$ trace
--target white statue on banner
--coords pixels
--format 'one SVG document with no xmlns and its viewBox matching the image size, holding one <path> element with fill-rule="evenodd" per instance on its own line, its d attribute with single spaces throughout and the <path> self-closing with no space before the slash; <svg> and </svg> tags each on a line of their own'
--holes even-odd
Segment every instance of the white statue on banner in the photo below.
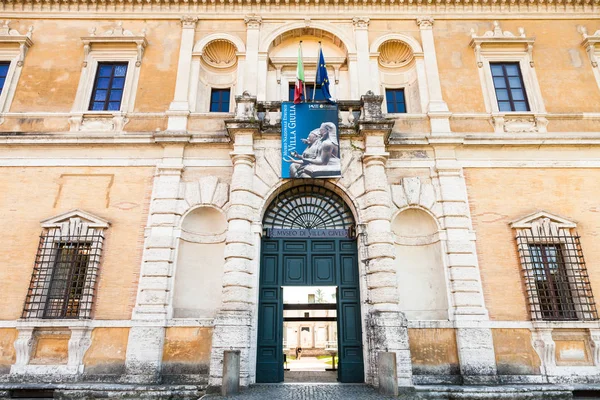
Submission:
<svg viewBox="0 0 600 400">
<path fill-rule="evenodd" d="M 301 156 L 296 152 L 292 152 L 289 158 L 284 160 L 290 163 L 290 177 L 296 178 L 337 177 L 341 175 L 341 165 L 338 141 L 336 127 L 332 122 L 323 122 L 319 128 L 312 130 L 306 139 L 301 140 L 307 146 Z"/>
</svg>

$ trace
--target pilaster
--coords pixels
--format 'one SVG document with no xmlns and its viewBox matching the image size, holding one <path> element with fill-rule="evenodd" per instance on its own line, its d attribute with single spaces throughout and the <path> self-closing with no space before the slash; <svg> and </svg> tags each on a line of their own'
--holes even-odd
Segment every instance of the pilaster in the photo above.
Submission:
<svg viewBox="0 0 600 400">
<path fill-rule="evenodd" d="M 431 17 L 418 17 L 416 22 L 420 30 L 425 68 L 425 73 L 427 80 L 429 103 L 428 107 L 426 111 L 430 119 L 431 129 L 432 134 L 448 134 L 451 132 L 449 122 L 450 113 L 447 104 L 443 99 L 434 41 L 433 30 L 434 19 Z"/>
<path fill-rule="evenodd" d="M 223 352 L 227 350 L 241 350 L 240 370 L 241 385 L 248 385 L 251 379 L 250 374 L 253 357 L 250 355 L 251 341 L 253 337 L 252 316 L 256 301 L 255 294 L 257 259 L 255 244 L 256 235 L 253 231 L 253 222 L 256 218 L 258 204 L 260 199 L 254 192 L 253 188 L 255 161 L 253 137 L 259 131 L 259 124 L 256 118 L 256 97 L 245 92 L 242 96 L 236 96 L 236 112 L 235 119 L 226 121 L 226 126 L 233 143 L 231 155 L 233 166 L 232 180 L 230 188 L 230 205 L 227 211 L 228 228 L 226 241 L 223 277 L 223 291 L 221 307 L 215 319 L 213 335 L 209 384 L 214 387 L 222 386 Z"/>
<path fill-rule="evenodd" d="M 383 351 L 395 352 L 397 357 L 398 381 L 399 386 L 412 386 L 412 369 L 408 339 L 407 320 L 399 310 L 398 304 L 396 271 L 394 263 L 395 255 L 394 243 L 391 228 L 391 200 L 385 167 L 388 156 L 385 142 L 393 126 L 393 122 L 383 117 L 381 110 L 382 96 L 375 96 L 371 91 L 361 98 L 363 105 L 363 111 L 359 124 L 359 130 L 365 141 L 365 149 L 363 160 L 365 187 L 364 199 L 361 205 L 362 220 L 366 226 L 366 231 L 362 240 L 366 242 L 366 255 L 364 259 L 366 266 L 367 283 L 370 307 L 367 317 L 369 363 L 368 380 L 373 383 L 377 382 L 377 355 Z"/>
<path fill-rule="evenodd" d="M 370 21 L 369 17 L 354 17 L 352 21 L 354 28 L 356 47 L 356 65 L 358 73 L 358 93 L 365 93 L 368 91 L 373 89 L 371 86 L 372 80 L 370 76 L 361 75 L 360 71 L 367 74 L 370 69 L 370 64 L 369 59 L 370 55 L 369 48 L 369 44 L 368 29 Z"/>
<path fill-rule="evenodd" d="M 144 249 L 136 302 L 132 317 L 133 325 L 130 331 L 126 359 L 126 372 L 132 382 L 149 383 L 159 382 L 166 320 L 172 317 L 172 306 L 169 302 L 173 284 L 173 266 L 175 259 L 176 236 L 175 232 L 183 212 L 182 202 L 179 191 L 183 166 L 184 149 L 189 139 L 188 134 L 169 132 L 155 134 L 155 141 L 163 145 L 163 157 L 156 169 L 151 198 L 149 215 L 145 233 Z"/>
<path fill-rule="evenodd" d="M 489 316 L 485 306 L 475 242 L 475 233 L 472 226 L 465 180 L 462 168 L 456 159 L 455 149 L 451 146 L 435 146 L 436 159 L 435 176 L 439 185 L 442 212 L 441 223 L 447 234 L 446 251 L 446 261 L 448 268 L 451 318 L 458 321 L 465 320 L 488 320 Z M 474 384 L 492 382 L 496 379 L 496 365 L 491 328 L 461 328 L 459 323 L 456 335 L 461 373 L 465 382 Z"/>
<path fill-rule="evenodd" d="M 259 68 L 259 55 L 260 33 L 260 29 L 262 22 L 262 18 L 255 15 L 249 15 L 244 18 L 244 22 L 246 23 L 246 47 L 245 70 L 245 76 L 243 82 L 243 90 L 254 94 L 259 93 L 259 80 L 262 82 L 266 82 L 266 76 L 267 72 L 266 65 L 266 57 L 260 65 L 265 68 Z"/>
<path fill-rule="evenodd" d="M 176 85 L 174 98 L 167 112 L 168 118 L 168 130 L 173 131 L 185 131 L 187 128 L 187 120 L 190 113 L 190 107 L 188 99 L 189 88 L 191 79 L 192 57 L 192 53 L 194 44 L 195 30 L 198 18 L 191 16 L 185 16 L 181 18 L 182 28 Z"/>
</svg>

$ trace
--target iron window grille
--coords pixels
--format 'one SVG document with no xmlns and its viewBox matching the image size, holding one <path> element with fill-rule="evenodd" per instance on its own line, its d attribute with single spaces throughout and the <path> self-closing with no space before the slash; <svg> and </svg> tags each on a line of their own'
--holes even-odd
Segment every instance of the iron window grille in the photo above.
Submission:
<svg viewBox="0 0 600 400">
<path fill-rule="evenodd" d="M 406 113 L 406 106 L 404 89 L 386 89 L 386 95 L 387 113 Z"/>
<path fill-rule="evenodd" d="M 566 229 L 545 229 L 541 227 L 533 231 L 528 229 L 520 230 L 516 237 L 532 320 L 572 321 L 577 320 L 598 320 L 598 315 L 580 242 L 580 237 Z"/>
<path fill-rule="evenodd" d="M 518 62 L 513 62 L 509 63 L 490 63 L 491 70 L 494 87 L 500 113 L 501 112 L 526 112 L 530 111 L 527 97 L 521 72 L 520 67 Z"/>
<path fill-rule="evenodd" d="M 212 88 L 211 93 L 210 112 L 229 112 L 230 106 L 230 88 L 224 89 L 218 89 Z"/>
<path fill-rule="evenodd" d="M 89 108 L 90 111 L 120 111 L 128 65 L 126 62 L 109 62 L 111 63 L 101 62 L 98 66 L 94 83 L 92 95 Z"/>
<path fill-rule="evenodd" d="M 10 65 L 10 62 L 0 62 L 0 94 L 1 94 L 5 84 L 6 79 Z"/>
<path fill-rule="evenodd" d="M 89 227 L 85 224 L 76 225 L 71 222 L 64 223 L 61 227 L 45 230 L 40 237 L 34 268 L 22 316 L 24 318 L 71 319 L 90 319 L 104 235 L 102 230 Z"/>
</svg>

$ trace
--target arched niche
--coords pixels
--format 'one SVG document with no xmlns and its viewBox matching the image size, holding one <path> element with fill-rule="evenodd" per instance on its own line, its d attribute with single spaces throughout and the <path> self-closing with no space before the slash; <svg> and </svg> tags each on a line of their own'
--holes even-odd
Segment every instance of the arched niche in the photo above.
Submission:
<svg viewBox="0 0 600 400">
<path fill-rule="evenodd" d="M 314 27 L 296 27 L 281 32 L 273 37 L 268 48 L 268 62 L 266 99 L 287 101 L 289 97 L 289 88 L 295 81 L 299 42 L 302 42 L 303 61 L 307 85 L 315 81 L 318 52 L 320 42 L 327 66 L 331 93 L 337 98 L 349 98 L 348 52 L 345 42 L 336 35 L 326 30 Z M 344 83 L 338 86 L 337 82 Z"/>
<path fill-rule="evenodd" d="M 215 208 L 206 206 L 196 208 L 187 214 L 182 221 L 175 275 L 175 280 L 173 302 L 173 317 L 178 318 L 213 318 L 220 306 L 221 300 L 225 242 L 225 236 L 227 228 L 227 222 L 223 213 Z"/>
<path fill-rule="evenodd" d="M 190 107 L 193 112 L 210 112 L 211 89 L 230 89 L 230 112 L 233 111 L 235 95 L 238 91 L 239 71 L 243 70 L 245 46 L 242 40 L 236 36 L 224 33 L 216 33 L 207 36 L 198 41 L 194 46 L 192 59 L 190 89 Z"/>
<path fill-rule="evenodd" d="M 377 69 L 381 93 L 385 95 L 387 89 L 404 89 L 406 112 L 416 114 L 425 112 L 427 100 L 423 53 L 419 43 L 413 38 L 398 34 L 390 34 L 377 39 L 371 46 L 371 63 L 373 70 Z M 386 101 L 383 103 L 384 111 L 391 113 L 388 109 Z"/>
<path fill-rule="evenodd" d="M 403 211 L 394 218 L 392 224 L 395 242 L 398 291 L 400 308 L 409 320 L 448 320 L 448 304 L 446 278 L 443 260 L 442 248 L 438 232 L 438 227 L 433 217 L 423 210 L 411 208 Z"/>
</svg>

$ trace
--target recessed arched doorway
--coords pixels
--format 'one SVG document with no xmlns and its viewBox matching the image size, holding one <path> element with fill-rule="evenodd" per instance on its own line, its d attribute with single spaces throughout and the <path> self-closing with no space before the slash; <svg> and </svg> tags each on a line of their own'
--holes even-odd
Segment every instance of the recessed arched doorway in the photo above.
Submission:
<svg viewBox="0 0 600 400">
<path fill-rule="evenodd" d="M 357 248 L 354 216 L 342 198 L 334 192 L 321 186 L 301 185 L 282 191 L 269 205 L 263 219 L 264 234 L 262 239 L 259 290 L 256 381 L 264 383 L 282 382 L 284 378 L 284 355 L 283 340 L 284 310 L 284 288 L 313 287 L 331 287 L 335 297 L 335 319 L 337 331 L 336 346 L 337 358 L 337 380 L 345 383 L 364 382 L 364 371 Z"/>
</svg>

